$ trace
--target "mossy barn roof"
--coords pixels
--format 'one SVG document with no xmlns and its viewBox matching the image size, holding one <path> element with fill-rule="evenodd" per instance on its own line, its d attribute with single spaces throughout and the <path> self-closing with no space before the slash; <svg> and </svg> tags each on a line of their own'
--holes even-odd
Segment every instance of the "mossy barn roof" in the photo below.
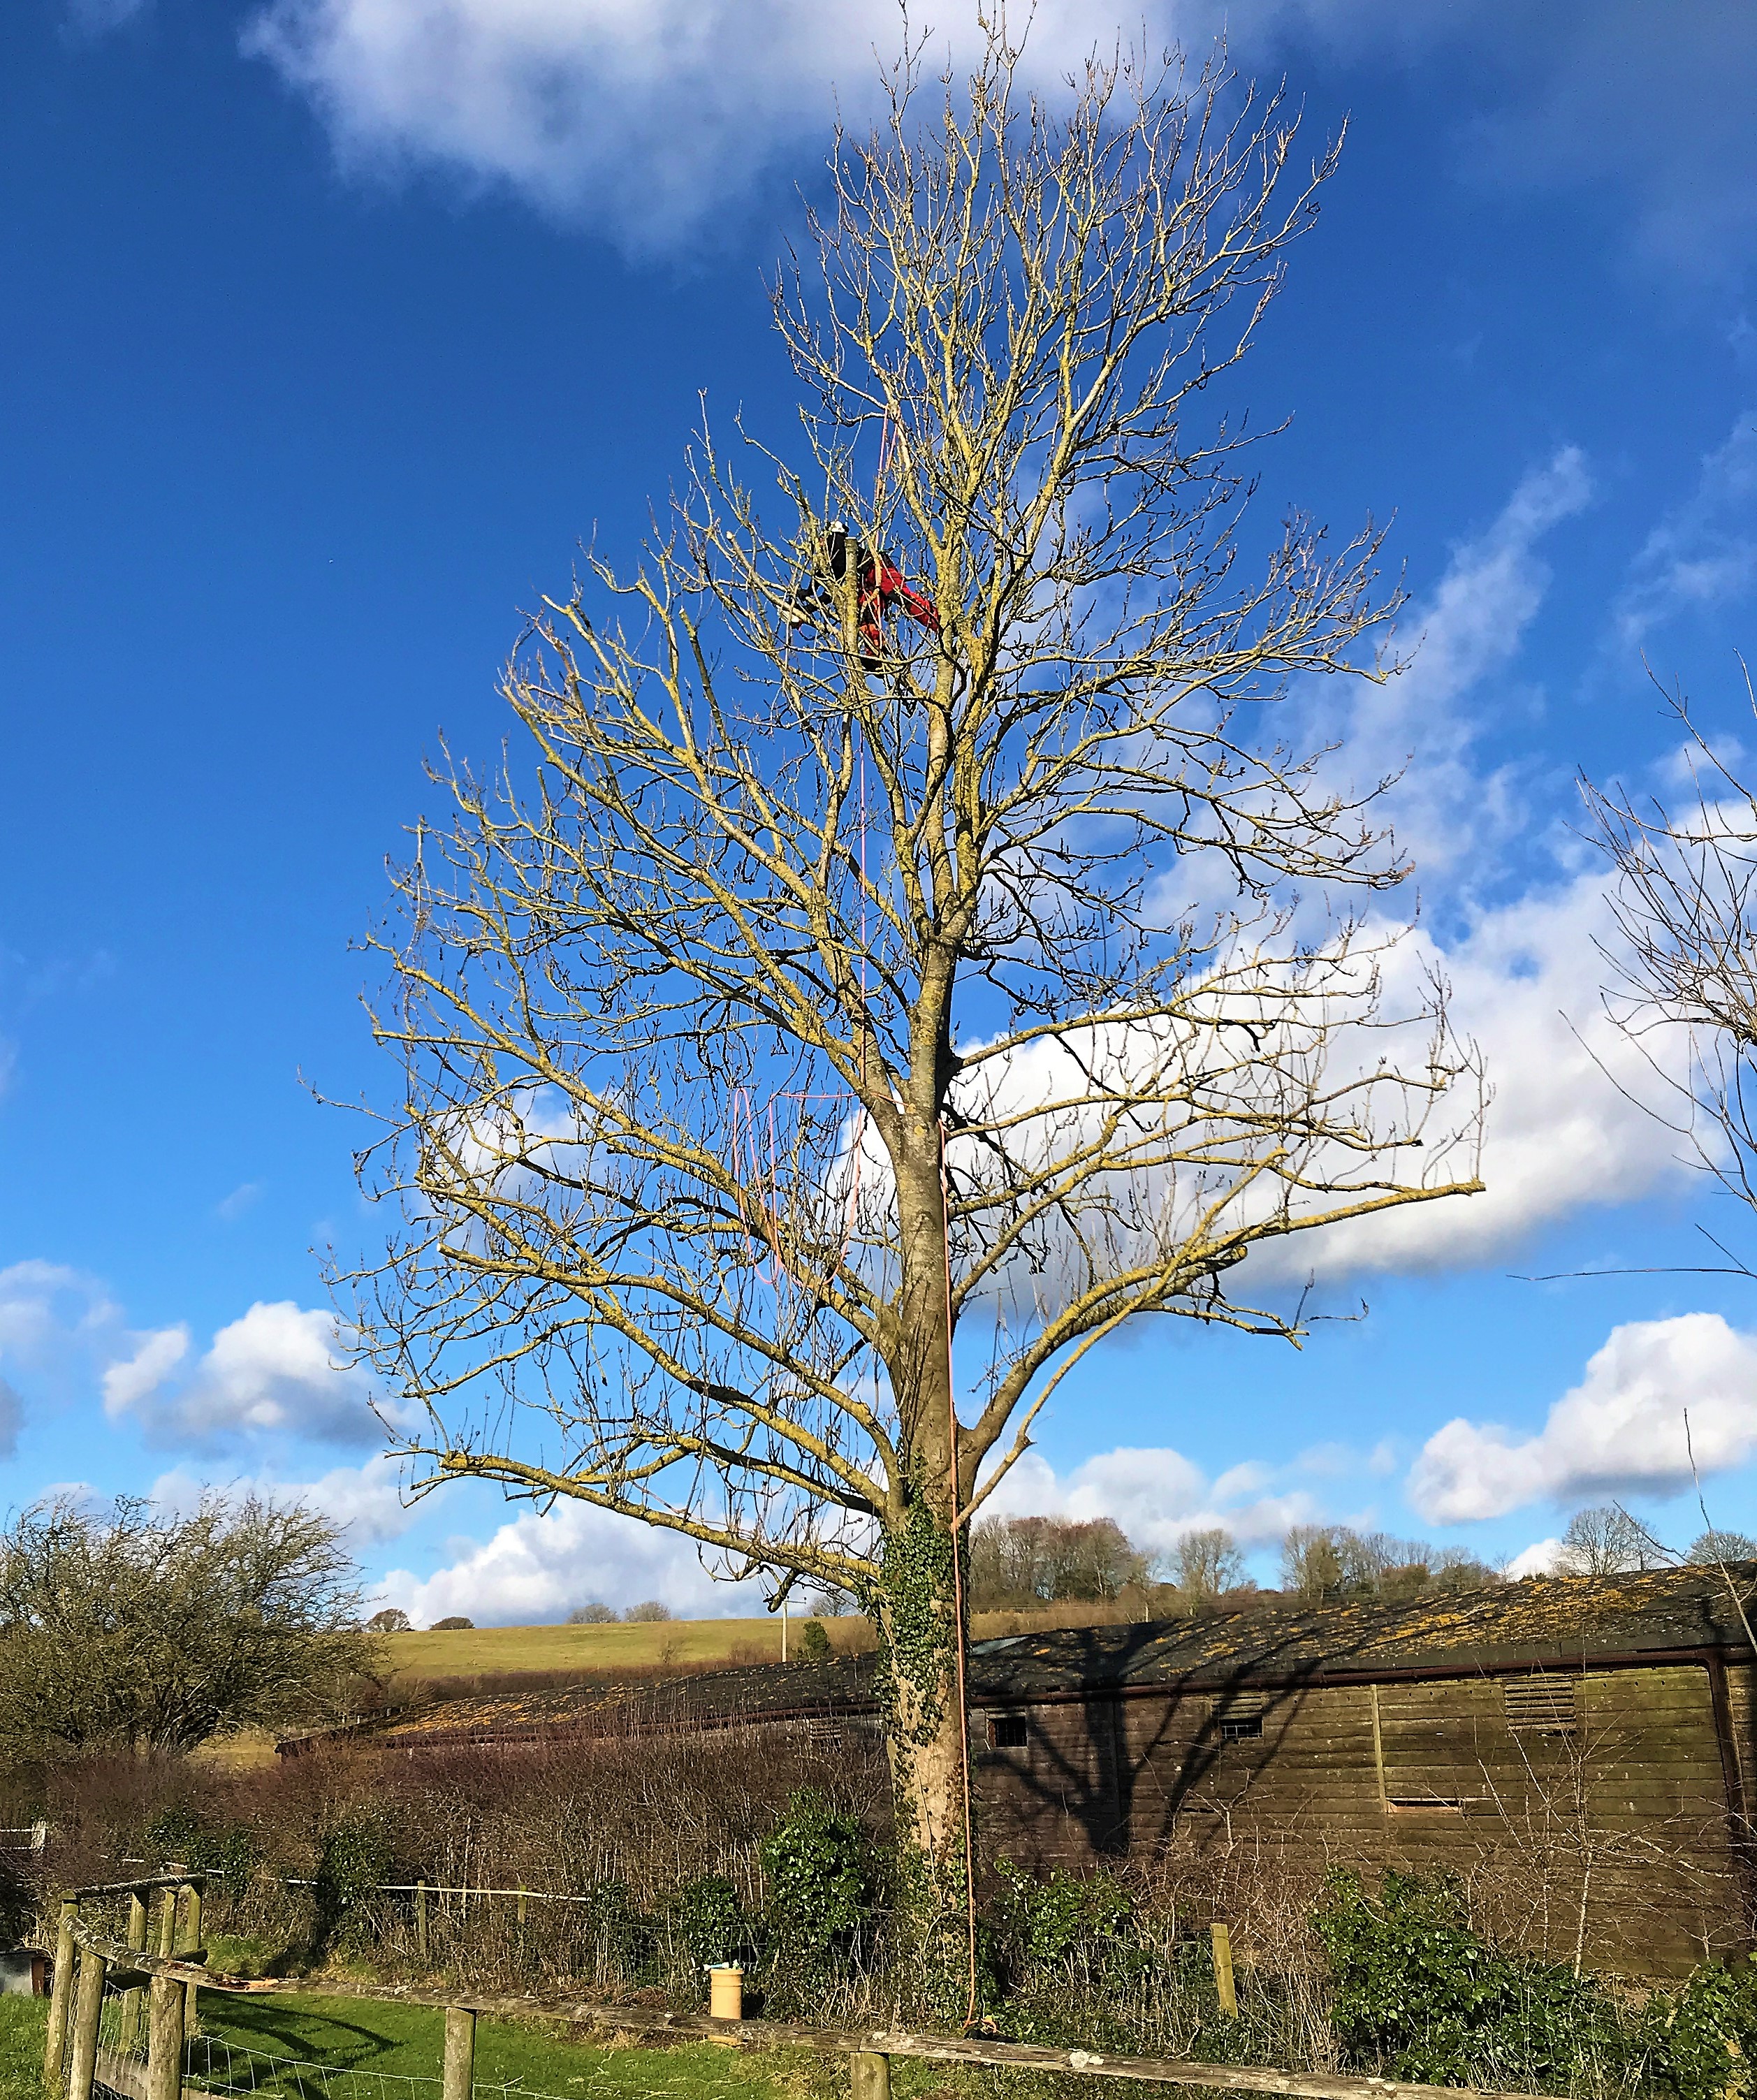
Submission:
<svg viewBox="0 0 1757 2100">
<path fill-rule="evenodd" d="M 1472 1675 L 1750 1654 L 1746 1611 L 1757 1612 L 1757 1562 L 1723 1569 L 1691 1567 L 1600 1577 L 1549 1577 L 1397 1603 L 1368 1600 L 1220 1609 L 1195 1617 L 1012 1635 L 974 1643 L 969 1655 L 969 1696 L 973 1708 L 1021 1707 L 1150 1691 L 1166 1693 Z M 288 1753 L 347 1736 L 357 1745 L 407 1752 L 464 1745 L 502 1746 L 616 1734 L 719 1729 L 876 1713 L 875 1662 L 871 1656 L 746 1666 L 662 1679 L 597 1680 L 558 1689 L 444 1700 L 280 1746 Z"/>
</svg>

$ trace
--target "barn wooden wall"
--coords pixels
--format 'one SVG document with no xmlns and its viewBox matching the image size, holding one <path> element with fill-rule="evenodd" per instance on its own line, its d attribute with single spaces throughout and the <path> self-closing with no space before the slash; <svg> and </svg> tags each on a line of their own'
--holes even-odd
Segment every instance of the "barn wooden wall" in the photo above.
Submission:
<svg viewBox="0 0 1757 2100">
<path fill-rule="evenodd" d="M 1727 1953 L 1751 1943 L 1749 1854 L 1728 1815 L 1725 1747 L 1750 1798 L 1757 1799 L 1750 1668 L 1729 1668 L 1725 1680 L 1733 1742 L 1717 1727 L 1709 1671 L 1684 1665 L 1348 1685 L 1265 1693 L 1166 1692 L 983 1709 L 973 1714 L 973 1753 L 987 1851 L 1042 1868 L 1169 1855 L 1216 1873 L 1231 1858 L 1276 1860 L 1283 1879 L 1314 1887 L 1327 1865 L 1450 1867 L 1464 1877 L 1481 1921 L 1555 1957 L 1641 1976 L 1683 1973 L 1708 1952 Z M 1023 1719 L 1026 1741 L 1013 1746 L 1004 1723 Z"/>
</svg>

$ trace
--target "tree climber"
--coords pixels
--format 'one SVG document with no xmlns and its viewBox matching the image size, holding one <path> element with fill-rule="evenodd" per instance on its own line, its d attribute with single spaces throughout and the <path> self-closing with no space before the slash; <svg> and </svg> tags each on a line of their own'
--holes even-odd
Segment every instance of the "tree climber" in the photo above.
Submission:
<svg viewBox="0 0 1757 2100">
<path fill-rule="evenodd" d="M 845 582 L 852 562 L 858 586 L 857 612 L 863 668 L 870 673 L 879 668 L 884 645 L 884 618 L 894 605 L 900 605 L 924 629 L 937 636 L 941 630 L 938 611 L 931 602 L 909 585 L 900 571 L 883 554 L 850 536 L 842 521 L 834 519 L 826 527 L 823 545 L 823 572 L 837 585 Z M 784 617 L 789 627 L 801 624 L 812 617 L 812 602 L 823 593 L 822 580 L 815 578 L 803 585 L 784 609 Z"/>
</svg>

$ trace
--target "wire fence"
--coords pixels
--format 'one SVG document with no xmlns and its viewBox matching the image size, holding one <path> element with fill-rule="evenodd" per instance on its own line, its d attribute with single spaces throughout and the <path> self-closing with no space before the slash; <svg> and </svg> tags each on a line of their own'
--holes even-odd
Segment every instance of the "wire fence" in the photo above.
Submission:
<svg viewBox="0 0 1757 2100">
<path fill-rule="evenodd" d="M 431 2100 L 444 2089 L 441 2076 L 380 2070 L 369 2066 L 325 2064 L 241 2045 L 223 2036 L 204 2034 L 190 2038 L 186 2048 L 184 2084 L 232 2100 Z M 497 2081 L 477 2073 L 472 2081 L 472 2100 L 581 2100 L 598 2089 L 626 2093 L 627 2076 L 582 2054 L 583 2075 L 567 2078 L 565 2094 L 550 2093 L 519 2078 Z M 661 2057 L 643 2060 L 639 2084 L 642 2096 L 700 2093 L 700 2076 L 683 2074 L 667 2078 L 657 2070 Z"/>
<path fill-rule="evenodd" d="M 443 2089 L 439 2076 L 387 2071 L 366 2067 L 329 2065 L 242 2046 L 223 2036 L 204 2034 L 191 2038 L 186 2046 L 184 2082 L 218 2094 L 243 2097 L 263 2094 L 266 2100 L 430 2100 Z M 510 2092 L 477 2081 L 473 2089 L 478 2093 Z"/>
</svg>

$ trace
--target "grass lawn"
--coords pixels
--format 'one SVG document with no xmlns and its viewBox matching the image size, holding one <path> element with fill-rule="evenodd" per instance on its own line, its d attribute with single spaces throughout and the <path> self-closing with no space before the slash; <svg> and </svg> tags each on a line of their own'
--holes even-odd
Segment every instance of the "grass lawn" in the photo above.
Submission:
<svg viewBox="0 0 1757 2100">
<path fill-rule="evenodd" d="M 42 2100 L 42 2066 L 46 2026 L 47 2001 L 28 1997 L 0 1996 L 0 2100 Z"/>
<path fill-rule="evenodd" d="M 444 2014 L 426 2008 L 304 1995 L 247 1999 L 210 1992 L 201 1998 L 201 2037 L 192 2045 L 190 2081 L 224 2090 L 254 2089 L 267 2100 L 439 2100 Z M 481 2019 L 477 2027 L 474 2089 L 479 2100 L 846 2100 L 850 2082 L 847 2060 L 798 2049 L 746 2051 L 704 2043 L 660 2048 L 581 2045 L 558 2027 Z M 896 2100 L 1095 2100 L 1091 2080 L 1052 2074 L 990 2071 L 898 2058 L 892 2065 Z M 46 2001 L 0 1996 L 0 2100 L 41 2100 Z M 1128 2085 L 1110 2091 L 1147 2100 L 1210 2100 L 1210 2096 Z M 312 2064 L 342 2075 L 313 2078 Z"/>
<path fill-rule="evenodd" d="M 278 2100 L 317 2100 L 326 2091 L 336 2100 L 437 2100 L 443 2050 L 444 2014 L 425 2008 L 311 1996 L 241 1998 L 209 1993 L 201 2001 L 202 2037 L 192 2045 L 191 2080 L 205 2083 L 210 2064 L 216 2087 L 249 2087 Z M 846 2082 L 841 2065 L 789 2051 L 749 2054 L 706 2043 L 659 2049 L 580 2045 L 558 2029 L 483 2019 L 476 2028 L 475 2091 L 484 2100 L 497 2100 L 503 2090 L 570 2100 L 669 2094 L 678 2100 L 830 2100 Z M 0 2100 L 40 2100 L 46 2006 L 44 2001 L 0 1996 Z M 302 2078 L 261 2061 L 276 2057 L 307 2067 Z M 309 2076 L 313 2063 L 352 2075 L 318 2082 Z M 228 2058 L 227 2045 L 258 2060 Z"/>
<path fill-rule="evenodd" d="M 214 2045 L 214 2085 L 247 2083 L 226 2075 L 225 2044 L 270 2057 L 368 2075 L 329 2081 L 335 2100 L 353 2094 L 383 2093 L 386 2100 L 419 2100 L 429 2089 L 436 2094 L 444 2045 L 444 2014 L 425 2008 L 300 1995 L 282 1998 L 226 1998 L 215 1992 L 202 1999 L 201 2027 Z M 735 2100 L 770 2100 L 795 2087 L 777 2080 L 783 2059 L 704 2044 L 659 2049 L 582 2046 L 558 2028 L 481 2019 L 477 2025 L 475 2091 L 486 2096 L 502 2089 L 576 2100 L 589 2096 L 659 2093 Z M 267 2065 L 255 2068 L 258 2090 L 315 2100 L 313 2084 L 286 2073 L 271 2079 Z M 196 2071 L 200 2076 L 204 2042 L 196 2044 Z"/>
</svg>

